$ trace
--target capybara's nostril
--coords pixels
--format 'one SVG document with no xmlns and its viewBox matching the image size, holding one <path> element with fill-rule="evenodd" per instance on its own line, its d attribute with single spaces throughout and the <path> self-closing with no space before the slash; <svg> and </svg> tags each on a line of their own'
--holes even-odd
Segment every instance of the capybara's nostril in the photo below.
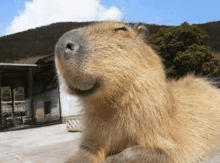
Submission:
<svg viewBox="0 0 220 163">
<path fill-rule="evenodd" d="M 72 42 L 69 42 L 65 44 L 65 49 L 64 56 L 67 60 L 68 59 L 71 57 L 76 56 L 74 55 L 79 55 L 80 56 L 82 52 L 82 50 L 81 52 L 82 48 L 79 43 L 74 42 L 70 41 Z"/>
<path fill-rule="evenodd" d="M 78 43 L 72 42 L 70 42 L 66 44 L 66 50 L 69 50 L 73 52 L 75 51 L 76 52 L 79 50 L 80 46 Z"/>
<path fill-rule="evenodd" d="M 72 43 L 68 43 L 67 42 L 66 49 L 73 50 L 78 46 L 76 44 L 71 42 Z"/>
</svg>

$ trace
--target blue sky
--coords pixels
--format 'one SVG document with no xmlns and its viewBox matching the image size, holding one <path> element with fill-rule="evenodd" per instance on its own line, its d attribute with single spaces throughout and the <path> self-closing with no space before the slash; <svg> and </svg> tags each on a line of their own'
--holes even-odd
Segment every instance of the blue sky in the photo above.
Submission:
<svg viewBox="0 0 220 163">
<path fill-rule="evenodd" d="M 122 20 L 128 22 L 142 22 L 151 24 L 170 25 L 178 25 L 185 21 L 189 22 L 191 24 L 202 23 L 220 20 L 220 0 L 170 0 L 99 0 L 0 0 L 0 37 L 6 35 L 23 31 L 28 29 L 42 26 L 57 22 L 74 21 L 88 21 L 112 19 Z"/>
</svg>

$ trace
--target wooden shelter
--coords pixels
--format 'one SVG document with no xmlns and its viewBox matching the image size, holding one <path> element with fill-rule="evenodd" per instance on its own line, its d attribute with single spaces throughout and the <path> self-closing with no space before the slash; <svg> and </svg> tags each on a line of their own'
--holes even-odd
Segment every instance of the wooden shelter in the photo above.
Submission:
<svg viewBox="0 0 220 163">
<path fill-rule="evenodd" d="M 12 107 L 10 112 L 5 112 L 2 108 L 1 101 L 0 97 L 0 131 L 5 130 L 5 124 L 6 118 L 12 117 L 16 117 L 14 107 L 14 100 L 13 89 L 20 86 L 24 87 L 25 93 L 25 100 L 26 98 L 28 108 L 25 113 L 28 112 L 26 116 L 22 111 L 18 112 L 22 122 L 22 115 L 27 117 L 27 118 L 31 119 L 31 126 L 44 123 L 48 121 L 52 122 L 55 116 L 56 121 L 61 122 L 61 112 L 59 87 L 55 78 L 56 76 L 54 61 L 54 55 L 52 54 L 41 57 L 34 63 L 29 64 L 7 63 L 0 63 L 0 87 L 11 87 L 11 95 Z"/>
</svg>

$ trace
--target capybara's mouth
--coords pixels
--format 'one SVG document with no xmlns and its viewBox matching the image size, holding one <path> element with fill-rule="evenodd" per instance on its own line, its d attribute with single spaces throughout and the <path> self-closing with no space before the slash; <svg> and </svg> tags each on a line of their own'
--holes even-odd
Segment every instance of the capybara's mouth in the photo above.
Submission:
<svg viewBox="0 0 220 163">
<path fill-rule="evenodd" d="M 95 81 L 95 82 L 92 88 L 91 88 L 87 90 L 82 90 L 78 88 L 76 88 L 70 85 L 69 88 L 73 94 L 81 96 L 86 96 L 90 94 L 92 94 L 99 88 L 100 84 L 98 81 Z"/>
</svg>

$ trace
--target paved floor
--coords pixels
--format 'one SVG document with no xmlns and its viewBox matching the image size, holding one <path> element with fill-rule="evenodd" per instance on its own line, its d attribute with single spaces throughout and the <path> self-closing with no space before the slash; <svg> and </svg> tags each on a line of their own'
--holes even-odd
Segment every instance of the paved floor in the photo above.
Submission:
<svg viewBox="0 0 220 163">
<path fill-rule="evenodd" d="M 66 124 L 60 124 L 58 125 L 50 126 L 31 129 L 20 130 L 16 131 L 12 131 L 0 133 L 0 163 L 63 163 L 66 156 L 67 156 L 73 153 L 77 147 L 78 141 L 81 134 L 80 132 L 66 132 Z"/>
<path fill-rule="evenodd" d="M 63 163 L 66 156 L 73 154 L 77 147 L 81 133 L 79 132 L 66 132 L 66 124 L 60 124 L 58 125 L 50 126 L 38 128 L 22 130 L 5 132 L 0 133 L 0 163 Z M 211 159 L 207 163 L 220 163 L 220 148 L 217 149 L 209 155 Z M 204 161 L 200 163 L 205 163 Z"/>
</svg>

